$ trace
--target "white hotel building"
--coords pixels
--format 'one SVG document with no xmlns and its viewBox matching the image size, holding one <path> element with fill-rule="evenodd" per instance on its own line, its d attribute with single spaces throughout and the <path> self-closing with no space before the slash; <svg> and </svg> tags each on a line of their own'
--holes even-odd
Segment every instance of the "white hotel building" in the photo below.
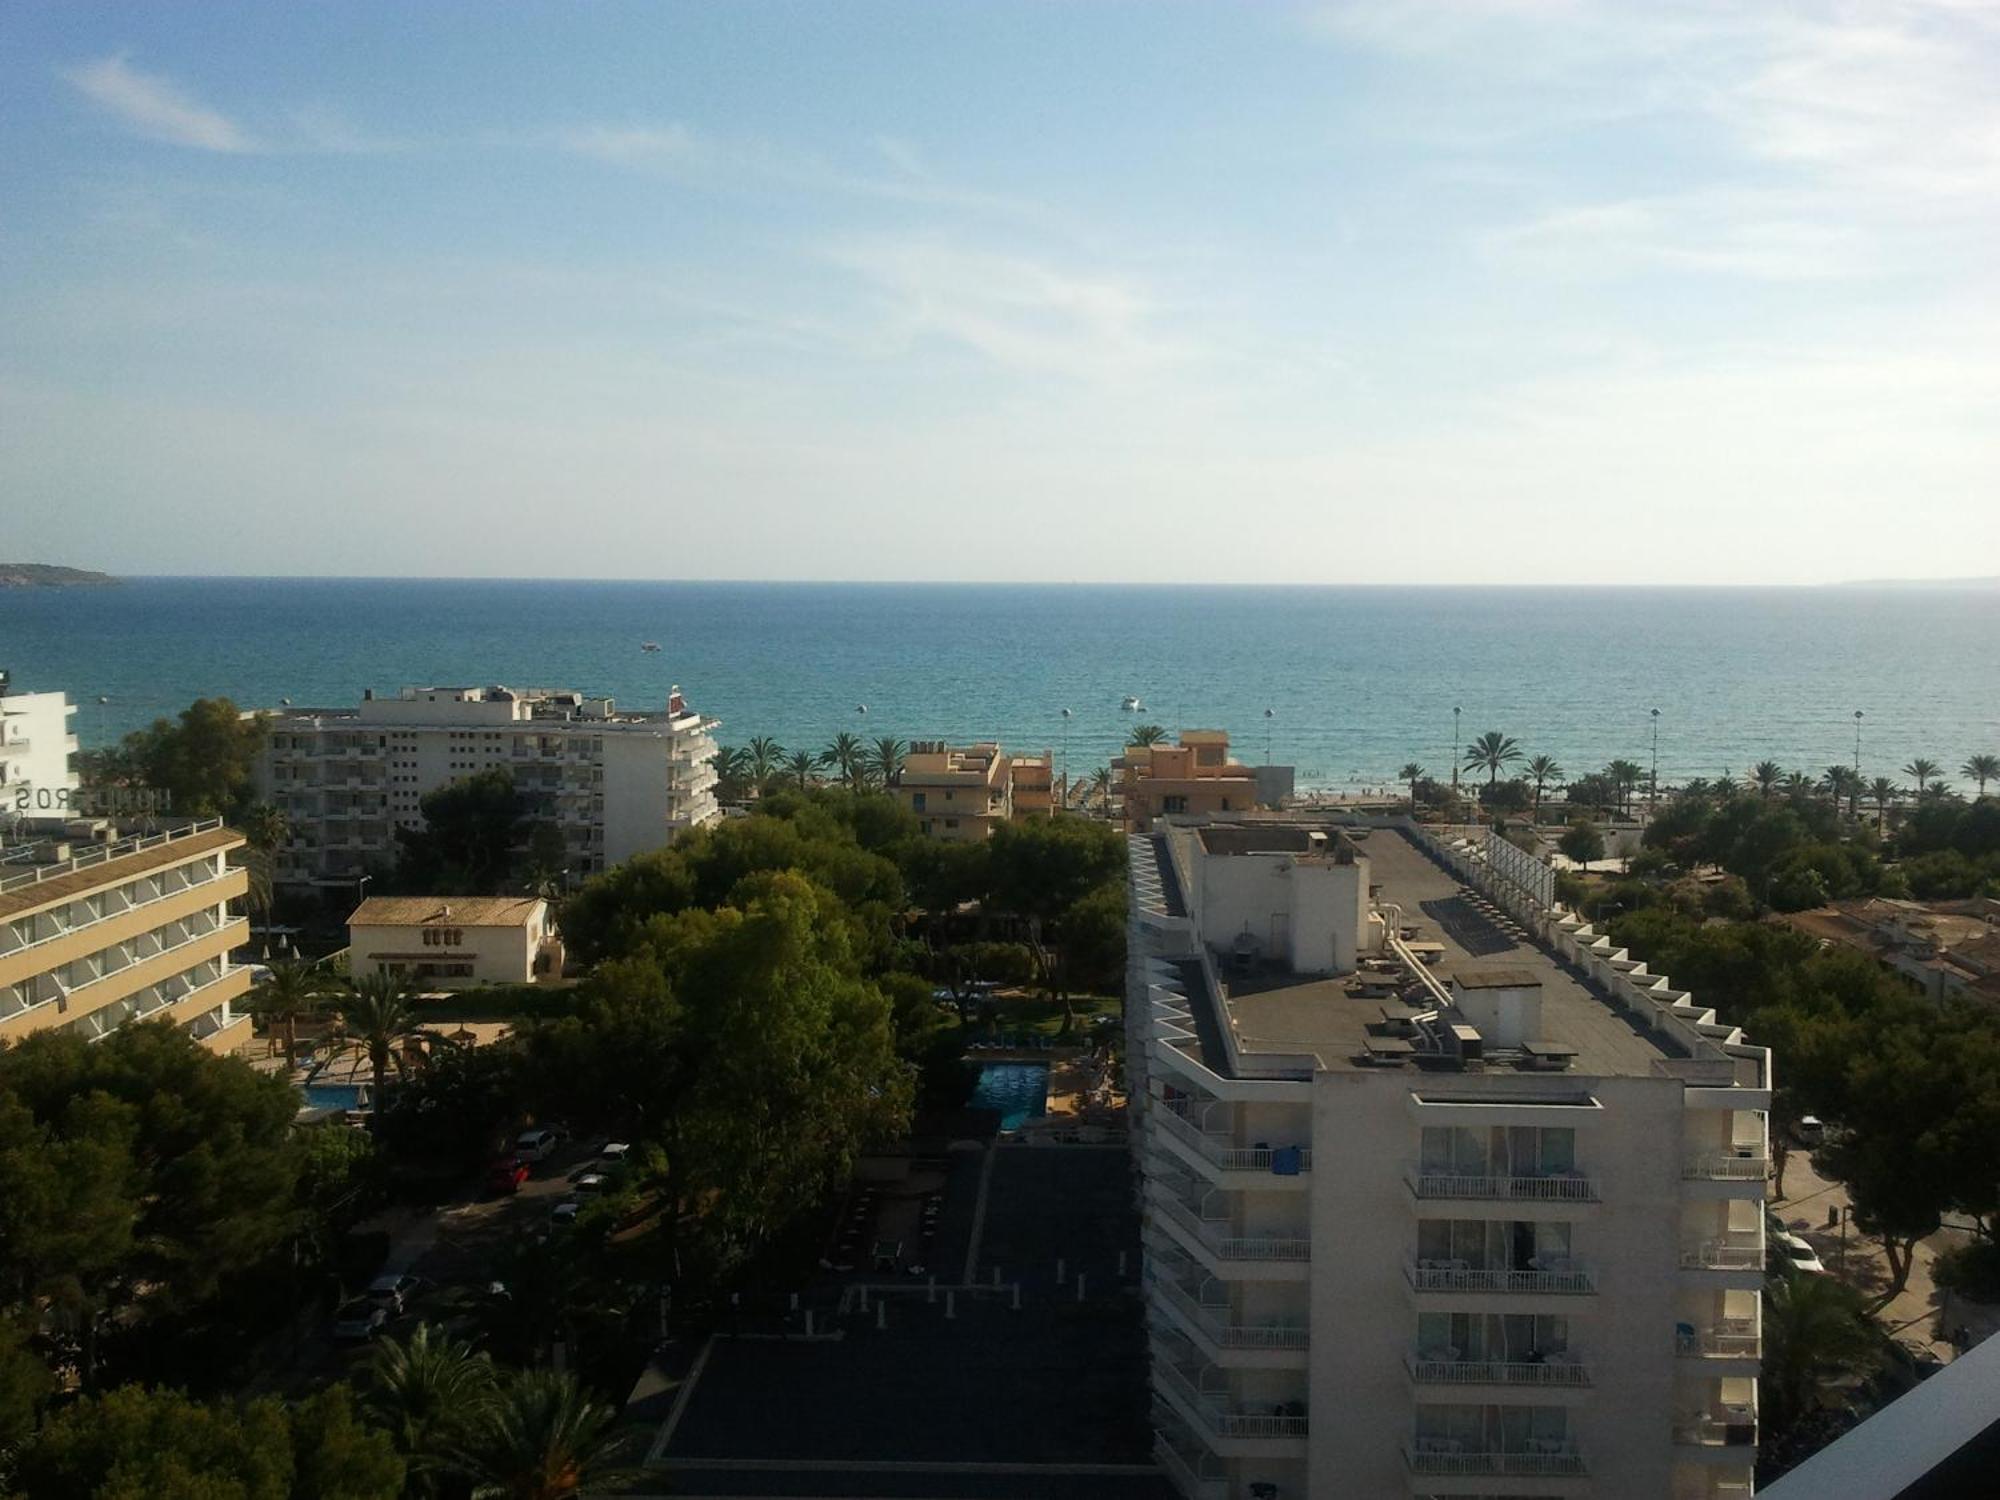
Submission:
<svg viewBox="0 0 2000 1500">
<path fill-rule="evenodd" d="M 1170 819 L 1132 840 L 1128 1062 L 1145 1211 L 1146 1287 L 1158 1460 L 1190 1500 L 1508 1496 L 1707 1500 L 1750 1495 L 1755 1454 L 1770 1055 L 1551 902 L 1547 869 L 1500 841 L 1439 840 L 1399 818 L 1366 824 Z"/>
<path fill-rule="evenodd" d="M 284 885 L 352 886 L 371 868 L 394 862 L 397 829 L 422 827 L 421 797 L 464 777 L 500 767 L 510 772 L 531 816 L 559 828 L 572 883 L 719 818 L 714 794 L 715 720 L 692 710 L 675 687 L 663 712 L 621 712 L 610 698 L 493 686 L 481 688 L 408 687 L 392 698 L 367 693 L 355 709 L 275 709 L 256 773 L 259 795 L 284 811 L 292 832 L 277 875 Z"/>
</svg>

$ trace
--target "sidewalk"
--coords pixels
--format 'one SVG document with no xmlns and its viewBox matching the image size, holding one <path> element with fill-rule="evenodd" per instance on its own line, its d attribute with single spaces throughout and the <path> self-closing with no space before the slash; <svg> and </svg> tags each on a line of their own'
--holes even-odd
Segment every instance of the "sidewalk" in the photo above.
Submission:
<svg viewBox="0 0 2000 1500">
<path fill-rule="evenodd" d="M 1870 1297 L 1878 1296 L 1891 1280 L 1880 1242 L 1848 1225 L 1844 1229 L 1828 1225 L 1830 1210 L 1838 1208 L 1844 1221 L 1849 1200 L 1845 1187 L 1818 1175 L 1807 1151 L 1793 1150 L 1785 1173 L 1786 1198 L 1771 1200 L 1771 1211 L 1814 1246 L 1828 1270 Z M 1948 1362 L 1953 1353 L 1949 1335 L 1955 1327 L 1965 1328 L 1971 1347 L 2000 1329 L 2000 1305 L 1970 1302 L 1935 1286 L 1930 1269 L 1938 1252 L 1970 1242 L 1971 1232 L 1947 1227 L 1918 1244 L 1907 1287 L 1875 1316 L 1886 1332 L 1907 1343 L 1935 1343 L 1937 1357 Z"/>
</svg>

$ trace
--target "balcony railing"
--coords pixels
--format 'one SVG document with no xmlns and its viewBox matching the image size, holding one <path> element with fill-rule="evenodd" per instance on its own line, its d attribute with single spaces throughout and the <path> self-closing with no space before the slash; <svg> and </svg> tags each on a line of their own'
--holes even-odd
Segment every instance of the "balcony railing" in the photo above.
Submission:
<svg viewBox="0 0 2000 1500">
<path fill-rule="evenodd" d="M 1532 1362 L 1487 1360 L 1477 1361 L 1431 1359 L 1413 1355 L 1408 1362 L 1412 1379 L 1420 1384 L 1465 1385 L 1504 1385 L 1542 1387 L 1588 1387 L 1591 1383 L 1588 1367 L 1565 1356 Z"/>
<path fill-rule="evenodd" d="M 1682 1270 L 1762 1270 L 1766 1253 L 1762 1245 L 1756 1242 L 1712 1240 L 1681 1249 L 1679 1261 Z"/>
<path fill-rule="evenodd" d="M 1568 1445 L 1551 1444 L 1549 1450 L 1467 1452 L 1425 1447 L 1420 1440 L 1405 1451 L 1411 1471 L 1419 1474 L 1437 1476 L 1555 1477 L 1584 1475 L 1587 1471 L 1581 1455 Z"/>
<path fill-rule="evenodd" d="M 1194 1148 L 1210 1163 L 1223 1170 L 1270 1173 L 1277 1153 L 1270 1147 L 1237 1147 L 1227 1144 L 1226 1139 L 1201 1130 L 1174 1105 L 1163 1103 L 1150 1117 L 1176 1138 Z M 1299 1172 L 1309 1171 L 1311 1166 L 1310 1148 L 1293 1148 L 1297 1156 Z"/>
<path fill-rule="evenodd" d="M 40 913 L 0 927 L 0 957 L 64 938 L 228 877 L 239 867 L 225 866 L 219 871 L 208 860 L 138 877 L 89 898 L 80 898 L 52 911 Z M 99 912 L 73 921 L 70 913 L 87 906 L 90 899 L 99 902 Z M 21 929 L 31 930 L 46 922 L 52 930 L 23 939 Z"/>
<path fill-rule="evenodd" d="M 1673 1440 L 1677 1445 L 1709 1448 L 1720 1447 L 1741 1447 L 1754 1450 L 1757 1440 L 1755 1419 L 1745 1414 L 1739 1421 L 1706 1416 L 1679 1421 L 1673 1425 Z"/>
<path fill-rule="evenodd" d="M 1442 1262 L 1413 1262 L 1406 1267 L 1412 1285 L 1420 1292 L 1531 1294 L 1587 1294 L 1595 1292 L 1594 1278 L 1589 1271 L 1579 1268 L 1520 1269 L 1474 1268 Z"/>
<path fill-rule="evenodd" d="M 1682 1174 L 1684 1180 L 1739 1181 L 1761 1182 L 1769 1177 L 1769 1160 L 1764 1156 L 1721 1153 L 1693 1155 L 1684 1162 Z"/>
<path fill-rule="evenodd" d="M 1219 1259 L 1254 1261 L 1308 1261 L 1311 1257 L 1310 1238 L 1272 1235 L 1234 1235 L 1226 1233 L 1227 1221 L 1204 1219 L 1188 1206 L 1164 1192 L 1151 1195 L 1150 1201 L 1154 1206 L 1162 1208 L 1173 1221 L 1181 1225 Z"/>
<path fill-rule="evenodd" d="M 1226 1304 L 1205 1304 L 1168 1278 L 1149 1270 L 1148 1279 L 1152 1291 L 1217 1346 L 1247 1349 L 1304 1349 L 1309 1347 L 1310 1335 L 1306 1326 L 1276 1323 L 1243 1324 L 1230 1322 L 1230 1310 Z"/>
<path fill-rule="evenodd" d="M 1413 1167 L 1406 1177 L 1417 1198 L 1434 1199 L 1594 1202 L 1599 1198 L 1595 1181 L 1579 1174 L 1520 1176 L 1478 1175 L 1433 1171 Z"/>
<path fill-rule="evenodd" d="M 1201 1424 L 1219 1438 L 1299 1439 L 1307 1436 L 1307 1417 L 1248 1412 L 1230 1407 L 1226 1392 L 1204 1391 L 1185 1371 L 1168 1361 L 1158 1360 L 1153 1365 L 1154 1375 L 1199 1415 Z"/>
<path fill-rule="evenodd" d="M 1754 1326 L 1746 1324 L 1734 1327 L 1720 1325 L 1706 1330 L 1677 1333 L 1675 1346 L 1677 1355 L 1688 1358 L 1759 1358 L 1761 1353 L 1761 1339 Z"/>
</svg>

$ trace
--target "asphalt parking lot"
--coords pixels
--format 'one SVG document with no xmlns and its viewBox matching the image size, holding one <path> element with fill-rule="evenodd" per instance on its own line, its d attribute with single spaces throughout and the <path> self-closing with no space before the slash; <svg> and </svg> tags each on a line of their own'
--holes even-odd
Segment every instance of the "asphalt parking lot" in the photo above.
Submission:
<svg viewBox="0 0 2000 1500">
<path fill-rule="evenodd" d="M 750 1321 L 708 1345 L 688 1393 L 654 1451 L 665 1489 L 677 1494 L 1019 1497 L 1153 1497 L 1171 1494 L 1150 1467 L 1143 1321 L 1137 1293 L 1137 1227 L 1123 1148 L 1001 1146 L 989 1152 L 952 1152 L 923 1277 L 874 1274 L 865 1267 L 824 1276 L 802 1295 L 800 1314 Z M 877 1190 L 871 1223 L 891 1222 L 888 1190 Z M 805 1337 L 805 1310 L 813 1312 L 813 1337 Z M 835 1234 L 852 1229 L 850 1207 Z"/>
</svg>

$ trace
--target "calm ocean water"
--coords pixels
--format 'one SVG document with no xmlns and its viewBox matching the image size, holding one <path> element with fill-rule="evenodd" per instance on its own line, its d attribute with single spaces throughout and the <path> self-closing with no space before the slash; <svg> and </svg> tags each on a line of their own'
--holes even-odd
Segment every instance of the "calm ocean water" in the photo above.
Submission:
<svg viewBox="0 0 2000 1500">
<path fill-rule="evenodd" d="M 1648 762 L 1656 707 L 1662 779 L 1740 771 L 1763 757 L 1816 770 L 1854 756 L 1854 709 L 1863 709 L 1863 772 L 1890 773 L 1917 754 L 1955 768 L 1973 751 L 2000 752 L 2000 590 L 1861 589 L 1297 588 L 139 579 L 102 590 L 0 590 L 0 660 L 22 690 L 61 689 L 81 704 L 76 730 L 88 746 L 211 694 L 249 705 L 352 705 L 362 689 L 436 683 L 571 687 L 654 708 L 677 681 L 697 707 L 723 718 L 725 743 L 766 732 L 788 746 L 822 747 L 839 730 L 907 738 L 998 738 L 1011 747 L 1063 749 L 1067 705 L 1069 766 L 1079 774 L 1107 761 L 1134 720 L 1230 730 L 1247 760 L 1271 755 L 1317 785 L 1381 785 L 1408 759 L 1448 770 L 1456 704 L 1465 738 L 1499 728 L 1578 773 L 1618 756 Z M 1143 715 L 1120 712 L 1126 693 L 1144 698 Z"/>
</svg>

